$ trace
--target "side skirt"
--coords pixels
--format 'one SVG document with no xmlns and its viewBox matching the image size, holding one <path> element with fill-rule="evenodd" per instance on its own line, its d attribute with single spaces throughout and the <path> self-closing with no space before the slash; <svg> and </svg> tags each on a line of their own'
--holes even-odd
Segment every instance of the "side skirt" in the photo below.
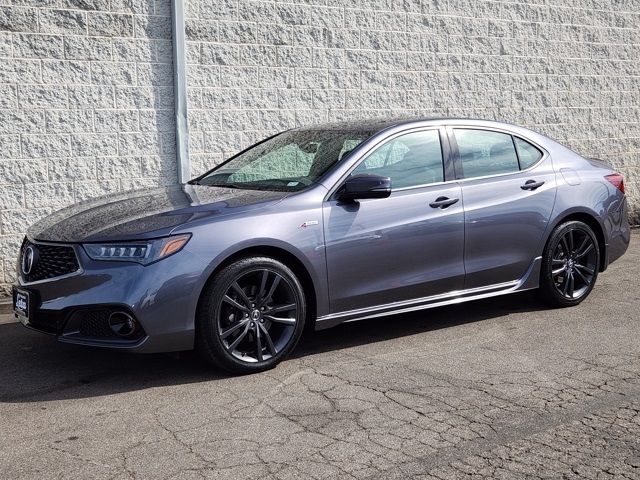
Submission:
<svg viewBox="0 0 640 480">
<path fill-rule="evenodd" d="M 415 311 L 449 305 L 498 296 L 537 288 L 539 284 L 539 276 L 542 257 L 536 257 L 531 264 L 526 273 L 521 279 L 467 290 L 462 290 L 426 297 L 353 310 L 317 317 L 315 330 L 322 330 L 343 323 Z"/>
</svg>

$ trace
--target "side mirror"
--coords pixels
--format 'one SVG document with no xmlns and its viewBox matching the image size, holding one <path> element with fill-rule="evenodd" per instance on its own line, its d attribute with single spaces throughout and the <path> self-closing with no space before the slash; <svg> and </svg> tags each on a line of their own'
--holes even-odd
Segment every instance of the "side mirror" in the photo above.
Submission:
<svg viewBox="0 0 640 480">
<path fill-rule="evenodd" d="M 352 201 L 360 199 L 366 199 L 385 198 L 390 196 L 391 192 L 391 181 L 389 177 L 367 174 L 360 174 L 348 178 L 338 192 L 337 198 L 342 201 Z"/>
</svg>

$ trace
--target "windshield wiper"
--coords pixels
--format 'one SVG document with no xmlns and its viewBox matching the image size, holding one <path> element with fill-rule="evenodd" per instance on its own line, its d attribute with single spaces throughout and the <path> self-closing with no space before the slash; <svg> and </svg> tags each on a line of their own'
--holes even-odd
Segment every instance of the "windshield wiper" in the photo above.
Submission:
<svg viewBox="0 0 640 480">
<path fill-rule="evenodd" d="M 235 183 L 209 183 L 204 179 L 206 181 L 196 183 L 197 185 L 213 187 L 236 189 L 248 190 L 265 191 L 289 191 L 288 189 L 277 186 L 278 185 L 261 184 L 257 182 Z"/>
<path fill-rule="evenodd" d="M 212 187 L 226 188 L 235 189 L 242 189 L 243 187 L 237 184 L 233 183 L 197 183 L 197 185 Z"/>
</svg>

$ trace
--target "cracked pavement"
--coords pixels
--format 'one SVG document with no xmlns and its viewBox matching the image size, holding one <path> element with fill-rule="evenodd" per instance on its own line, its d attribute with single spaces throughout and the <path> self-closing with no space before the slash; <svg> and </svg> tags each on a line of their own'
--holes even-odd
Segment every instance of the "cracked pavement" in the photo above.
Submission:
<svg viewBox="0 0 640 480">
<path fill-rule="evenodd" d="M 270 372 L 235 378 L 210 369 L 191 354 L 138 356 L 63 345 L 14 323 L 0 325 L 0 478 L 155 478 L 367 479 L 548 478 L 640 479 L 640 288 L 636 268 L 640 261 L 640 234 L 635 231 L 628 254 L 601 275 L 591 296 L 577 308 L 547 310 L 526 293 L 349 324 L 306 336 L 291 358 Z"/>
</svg>

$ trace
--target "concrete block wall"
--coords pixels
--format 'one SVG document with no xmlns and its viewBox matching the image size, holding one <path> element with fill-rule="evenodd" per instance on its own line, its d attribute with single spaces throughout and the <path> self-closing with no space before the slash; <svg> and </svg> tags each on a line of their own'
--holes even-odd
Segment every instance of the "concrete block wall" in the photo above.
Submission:
<svg viewBox="0 0 640 480">
<path fill-rule="evenodd" d="M 9 284 L 14 281 L 16 256 L 27 226 L 48 212 L 86 198 L 131 188 L 176 183 L 175 141 L 170 0 L 0 0 L 0 296 L 9 292 Z"/>
<path fill-rule="evenodd" d="M 490 118 L 526 125 L 559 140 L 585 155 L 604 158 L 626 175 L 633 222 L 640 221 L 640 0 L 535 0 L 531 1 L 443 0 L 184 0 L 186 16 L 188 117 L 193 175 L 201 172 L 261 138 L 286 128 L 333 120 L 396 115 L 463 116 Z M 134 187 L 177 182 L 173 112 L 170 0 L 0 0 L 0 296 L 14 279 L 15 256 L 27 225 L 53 209 L 88 197 Z"/>
<path fill-rule="evenodd" d="M 396 115 L 468 116 L 503 120 L 528 126 L 550 136 L 585 155 L 604 158 L 626 175 L 634 222 L 640 221 L 640 0 L 535 0 L 526 2 L 482 0 L 324 0 L 288 1 L 186 0 L 186 18 L 190 143 L 193 172 L 199 173 L 233 153 L 274 132 L 300 125 L 351 118 Z"/>
</svg>

